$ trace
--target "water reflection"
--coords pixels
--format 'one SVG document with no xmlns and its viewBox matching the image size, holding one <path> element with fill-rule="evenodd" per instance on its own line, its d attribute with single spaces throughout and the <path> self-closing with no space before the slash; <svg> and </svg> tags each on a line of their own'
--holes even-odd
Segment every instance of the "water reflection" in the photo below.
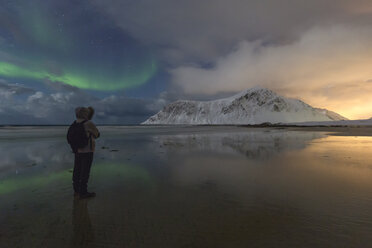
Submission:
<svg viewBox="0 0 372 248">
<path fill-rule="evenodd" d="M 317 132 L 290 132 L 282 130 L 257 130 L 245 130 L 243 133 L 242 129 L 240 132 L 232 132 L 208 134 L 189 134 L 167 135 L 155 136 L 154 139 L 160 146 L 165 148 L 169 153 L 180 152 L 185 153 L 193 151 L 213 151 L 214 153 L 231 154 L 240 153 L 251 159 L 267 159 L 280 153 L 287 151 L 304 149 L 310 141 L 326 137 L 325 133 Z"/>
<path fill-rule="evenodd" d="M 73 198 L 71 182 L 71 171 L 73 159 L 61 130 L 48 129 L 49 137 L 44 132 L 38 139 L 37 130 L 22 131 L 28 138 L 23 140 L 20 134 L 13 138 L 10 132 L 0 133 L 0 224 L 0 247 L 213 247 L 368 247 L 372 240 L 372 172 L 370 151 L 372 147 L 372 138 L 330 136 L 320 132 L 306 132 L 271 129 L 192 127 L 170 128 L 117 127 L 104 129 L 93 164 L 90 181 L 91 190 L 97 192 L 97 198 L 81 201 Z"/>
<path fill-rule="evenodd" d="M 88 205 L 89 199 L 79 200 L 76 196 L 73 201 L 72 216 L 72 223 L 73 227 L 72 234 L 73 232 L 71 243 L 72 247 L 81 248 L 86 247 L 94 241 L 94 231 L 91 222 L 88 209 Z"/>
</svg>

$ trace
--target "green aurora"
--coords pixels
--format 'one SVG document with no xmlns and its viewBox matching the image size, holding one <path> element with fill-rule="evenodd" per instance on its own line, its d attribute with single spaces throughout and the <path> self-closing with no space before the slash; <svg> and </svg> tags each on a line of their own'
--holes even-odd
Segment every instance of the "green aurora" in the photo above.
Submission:
<svg viewBox="0 0 372 248">
<path fill-rule="evenodd" d="M 0 75 L 10 78 L 43 80 L 47 79 L 54 82 L 60 82 L 83 89 L 99 90 L 106 91 L 110 91 L 129 88 L 142 85 L 152 77 L 156 71 L 156 64 L 154 61 L 145 66 L 145 67 L 141 73 L 131 75 L 129 74 L 120 78 L 116 79 L 111 79 L 111 81 L 105 77 L 95 75 L 91 76 L 85 74 L 71 73 L 67 72 L 62 75 L 56 75 L 42 69 L 37 71 L 25 68 L 20 67 L 13 64 L 0 61 Z"/>
<path fill-rule="evenodd" d="M 84 89 L 103 91 L 112 91 L 137 87 L 146 83 L 156 74 L 158 66 L 156 61 L 150 50 L 115 27 L 103 16 L 99 16 L 93 7 L 89 8 L 82 3 L 74 2 L 69 0 L 61 2 L 48 2 L 37 0 L 31 2 L 15 0 L 14 4 L 6 5 L 0 12 L 0 77 L 21 81 L 30 80 L 42 83 L 45 80 L 57 82 Z M 75 7 L 71 12 L 71 5 Z"/>
</svg>

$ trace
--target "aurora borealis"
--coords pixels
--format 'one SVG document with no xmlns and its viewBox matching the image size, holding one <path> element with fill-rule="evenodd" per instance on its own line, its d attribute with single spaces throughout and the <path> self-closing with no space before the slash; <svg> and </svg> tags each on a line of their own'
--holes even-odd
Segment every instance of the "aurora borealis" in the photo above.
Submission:
<svg viewBox="0 0 372 248">
<path fill-rule="evenodd" d="M 118 78 L 110 78 L 99 73 L 95 76 L 84 74 L 63 73 L 62 75 L 57 75 L 47 71 L 41 69 L 39 70 L 34 70 L 20 67 L 10 63 L 0 62 L 0 75 L 11 78 L 26 78 L 39 80 L 48 79 L 54 81 L 61 82 L 73 86 L 84 89 L 103 90 L 108 90 L 108 91 L 126 88 L 134 87 L 142 84 L 146 82 L 151 76 L 155 71 L 156 65 L 153 63 L 151 63 L 144 68 L 145 71 L 134 75 L 129 74 Z"/>
<path fill-rule="evenodd" d="M 99 16 L 93 8 L 85 8 L 75 1 L 65 1 L 61 3 L 41 1 L 8 1 L 1 11 L 1 16 L 0 28 L 2 36 L 0 47 L 1 53 L 7 56 L 0 56 L 0 76 L 6 79 L 15 80 L 29 79 L 39 81 L 48 80 L 54 82 L 58 82 L 83 89 L 88 89 L 100 91 L 111 91 L 136 87 L 144 84 L 156 73 L 157 67 L 155 59 L 147 48 L 141 46 L 134 40 L 112 27 L 109 22 L 104 20 L 103 15 Z M 68 8 L 73 7 L 80 12 L 75 13 Z"/>
</svg>

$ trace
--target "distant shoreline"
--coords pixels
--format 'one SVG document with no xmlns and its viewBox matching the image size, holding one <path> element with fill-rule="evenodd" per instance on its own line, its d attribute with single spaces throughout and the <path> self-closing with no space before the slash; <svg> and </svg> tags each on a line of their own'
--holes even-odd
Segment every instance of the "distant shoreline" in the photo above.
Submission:
<svg viewBox="0 0 372 248">
<path fill-rule="evenodd" d="M 157 128 L 165 129 L 168 127 L 174 131 L 178 128 L 195 128 L 196 131 L 198 127 L 203 129 L 210 127 L 211 129 L 216 128 L 223 131 L 223 127 L 233 127 L 240 128 L 244 130 L 244 128 L 251 129 L 261 129 L 284 130 L 290 131 L 321 132 L 325 132 L 329 135 L 336 136 L 372 136 L 372 125 L 346 125 L 334 126 L 319 125 L 315 126 L 293 125 L 270 125 L 266 124 L 256 125 L 109 125 L 98 125 L 98 127 L 102 127 L 104 132 L 104 130 L 108 131 L 110 127 L 119 127 L 132 129 L 136 128 L 146 130 L 146 129 Z M 28 129 L 30 130 L 40 128 L 49 128 L 57 127 L 67 129 L 69 125 L 0 125 L 0 130 L 11 130 L 18 131 L 22 132 Z M 202 129 L 198 131 L 202 131 Z"/>
<path fill-rule="evenodd" d="M 371 127 L 372 129 L 372 125 L 356 125 L 358 124 L 350 125 L 310 125 L 306 125 L 298 124 L 300 125 L 290 124 L 272 124 L 264 123 L 262 124 L 153 124 L 149 125 L 137 124 L 97 124 L 97 126 L 124 126 L 122 127 L 128 126 L 133 127 L 137 126 L 144 127 L 225 127 L 223 126 L 230 127 L 241 127 L 260 128 L 264 127 L 279 128 L 347 128 L 345 127 L 354 128 L 360 128 Z M 0 125 L 0 128 L 5 127 L 67 127 L 71 124 L 60 124 L 52 125 L 54 124 L 49 125 L 41 124 L 42 125 L 27 124 L 25 125 L 12 124 L 8 125 Z"/>
</svg>

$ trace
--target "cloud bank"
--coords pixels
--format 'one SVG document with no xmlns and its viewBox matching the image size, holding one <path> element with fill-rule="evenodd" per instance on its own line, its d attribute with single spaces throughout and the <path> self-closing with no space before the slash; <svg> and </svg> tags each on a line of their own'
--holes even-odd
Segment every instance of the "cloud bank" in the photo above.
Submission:
<svg viewBox="0 0 372 248">
<path fill-rule="evenodd" d="M 281 45 L 265 45 L 260 41 L 250 42 L 244 41 L 231 53 L 218 59 L 212 68 L 205 69 L 199 66 L 183 66 L 170 70 L 174 83 L 190 94 L 200 93 L 211 94 L 227 91 L 240 91 L 258 85 L 267 87 L 289 97 L 301 98 L 306 102 L 317 107 L 326 107 L 350 118 L 369 118 L 372 113 L 372 106 L 370 98 L 372 91 L 372 85 L 369 81 L 372 77 L 372 46 L 372 29 L 338 26 L 314 28 L 305 33 L 297 40 L 289 44 Z"/>
<path fill-rule="evenodd" d="M 62 84 L 56 84 L 52 86 L 60 91 L 63 86 L 62 91 L 48 93 L 37 91 L 20 84 L 13 84 L 2 80 L 0 83 L 0 125 L 13 125 L 11 124 L 24 125 L 30 124 L 37 125 L 41 124 L 46 125 L 66 125 L 71 123 L 75 118 L 74 109 L 78 106 L 93 106 L 96 111 L 94 121 L 99 124 L 137 124 L 143 121 L 165 105 L 168 101 L 162 98 L 154 99 L 129 98 L 124 96 L 116 96 L 112 95 L 104 98 L 98 98 L 88 94 L 77 88 L 66 87 Z"/>
<path fill-rule="evenodd" d="M 169 66 L 169 70 L 174 88 L 192 96 L 201 94 L 210 95 L 218 93 L 239 91 L 257 85 L 270 88 L 286 96 L 299 98 L 314 106 L 327 108 L 350 118 L 368 118 L 372 116 L 372 103 L 369 96 L 372 92 L 371 75 L 370 70 L 372 61 L 370 44 L 372 44 L 372 3 L 368 0 L 289 0 L 285 1 L 269 0 L 230 1 L 218 0 L 208 0 L 202 1 L 194 0 L 182 1 L 162 0 L 156 1 L 146 0 L 130 1 L 108 0 L 93 0 L 97 5 L 124 30 L 142 42 L 159 47 L 160 54 Z"/>
<path fill-rule="evenodd" d="M 284 1 L 272 0 L 232 0 L 228 1 L 222 0 L 190 0 L 184 1 L 162 0 L 153 1 L 149 0 L 126 1 L 118 0 L 93 0 L 97 5 L 104 11 L 124 30 L 143 42 L 162 46 L 163 50 L 168 59 L 174 59 L 179 62 L 187 60 L 194 63 L 197 59 L 210 61 L 221 55 L 229 52 L 231 48 L 244 39 L 248 41 L 261 40 L 272 43 L 284 43 L 294 40 L 306 30 L 314 26 L 320 26 L 324 24 L 347 23 L 355 25 L 371 23 L 372 2 L 365 0 L 357 0 L 353 1 L 345 0 L 288 0 Z"/>
</svg>

